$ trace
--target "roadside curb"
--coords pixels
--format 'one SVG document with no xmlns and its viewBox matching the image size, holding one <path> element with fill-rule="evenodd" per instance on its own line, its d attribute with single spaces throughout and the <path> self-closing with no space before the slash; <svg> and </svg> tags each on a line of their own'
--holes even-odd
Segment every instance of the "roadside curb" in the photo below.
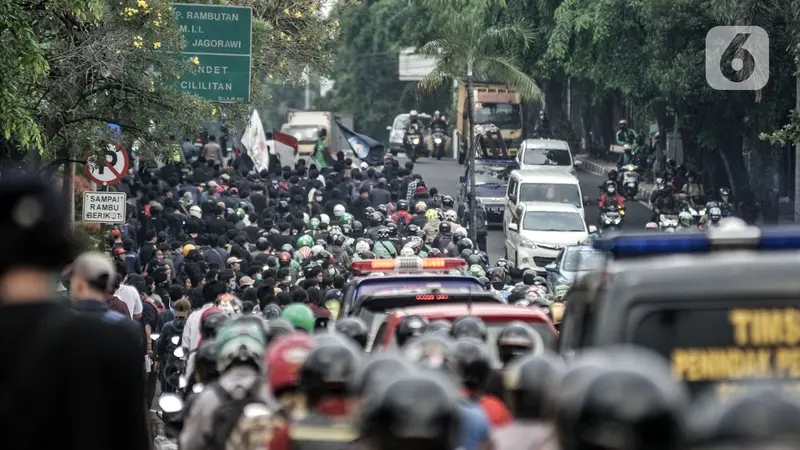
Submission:
<svg viewBox="0 0 800 450">
<path fill-rule="evenodd" d="M 577 169 L 599 176 L 606 176 L 611 169 L 588 159 L 582 155 L 575 155 L 574 159 L 582 162 L 581 167 Z M 636 198 L 637 201 L 651 210 L 652 208 L 649 203 L 650 196 L 655 190 L 654 186 L 640 185 Z"/>
</svg>

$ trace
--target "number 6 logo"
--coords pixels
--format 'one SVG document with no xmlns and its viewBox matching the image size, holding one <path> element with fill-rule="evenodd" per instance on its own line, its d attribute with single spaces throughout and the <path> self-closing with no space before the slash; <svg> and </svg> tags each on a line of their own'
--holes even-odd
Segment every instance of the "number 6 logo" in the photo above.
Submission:
<svg viewBox="0 0 800 450">
<path fill-rule="evenodd" d="M 705 61 L 705 70 L 706 80 L 710 87 L 717 90 L 755 91 L 764 88 L 768 82 L 770 66 L 769 61 L 769 38 L 765 30 L 759 27 L 751 26 L 718 26 L 711 29 L 706 36 Z"/>
</svg>

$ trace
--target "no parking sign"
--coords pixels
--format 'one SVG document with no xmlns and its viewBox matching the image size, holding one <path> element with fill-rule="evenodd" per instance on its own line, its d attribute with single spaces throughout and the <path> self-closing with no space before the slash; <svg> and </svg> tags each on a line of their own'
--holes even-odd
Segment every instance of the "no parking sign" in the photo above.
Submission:
<svg viewBox="0 0 800 450">
<path fill-rule="evenodd" d="M 86 170 L 87 176 L 99 185 L 106 186 L 114 184 L 120 181 L 128 171 L 130 162 L 128 154 L 122 146 L 122 145 L 116 142 L 110 142 L 108 146 L 99 156 L 92 158 L 86 157 Z"/>
</svg>

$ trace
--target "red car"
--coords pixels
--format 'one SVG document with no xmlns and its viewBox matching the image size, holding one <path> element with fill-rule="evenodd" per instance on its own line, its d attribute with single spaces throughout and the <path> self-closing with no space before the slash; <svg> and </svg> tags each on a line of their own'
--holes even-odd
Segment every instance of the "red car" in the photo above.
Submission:
<svg viewBox="0 0 800 450">
<path fill-rule="evenodd" d="M 498 361 L 495 342 L 500 331 L 510 322 L 519 321 L 527 323 L 539 333 L 549 349 L 556 350 L 558 341 L 558 334 L 549 317 L 538 309 L 504 304 L 478 303 L 470 305 L 468 304 L 442 304 L 418 306 L 394 309 L 386 317 L 377 332 L 372 347 L 378 349 L 388 349 L 395 345 L 395 330 L 400 321 L 406 316 L 417 315 L 425 317 L 430 321 L 441 319 L 451 321 L 462 316 L 471 315 L 479 317 L 487 324 L 488 332 L 488 343 L 494 360 Z"/>
</svg>

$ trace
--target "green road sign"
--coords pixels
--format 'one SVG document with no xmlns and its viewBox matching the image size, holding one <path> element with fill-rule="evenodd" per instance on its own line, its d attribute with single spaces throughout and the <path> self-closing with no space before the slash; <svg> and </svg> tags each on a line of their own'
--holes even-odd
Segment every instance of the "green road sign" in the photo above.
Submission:
<svg viewBox="0 0 800 450">
<path fill-rule="evenodd" d="M 199 64 L 181 78 L 180 85 L 183 90 L 212 101 L 228 103 L 235 102 L 249 102 L 252 42 L 252 8 L 246 7 L 172 3 L 176 18 L 186 43 L 183 54 L 185 58 L 198 57 Z"/>
</svg>

